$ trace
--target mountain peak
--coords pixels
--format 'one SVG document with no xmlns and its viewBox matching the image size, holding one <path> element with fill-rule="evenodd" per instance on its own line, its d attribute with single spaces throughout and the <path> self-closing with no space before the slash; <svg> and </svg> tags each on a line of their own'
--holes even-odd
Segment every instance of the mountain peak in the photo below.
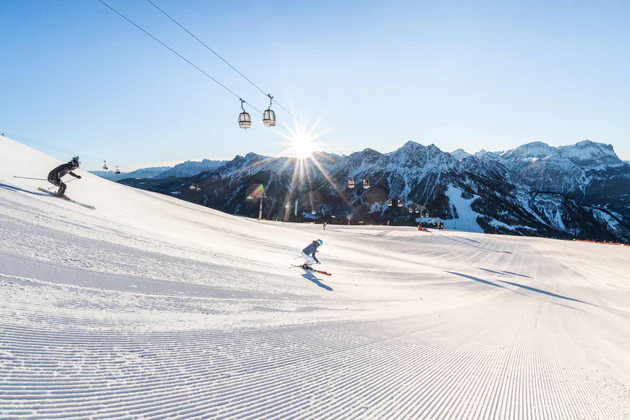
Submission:
<svg viewBox="0 0 630 420">
<path fill-rule="evenodd" d="M 583 140 L 574 145 L 566 146 L 562 146 L 558 148 L 559 153 L 564 157 L 570 160 L 579 167 L 591 167 L 603 165 L 618 165 L 622 162 L 615 153 L 612 145 L 608 144 L 600 143 L 589 140 Z"/>
<path fill-rule="evenodd" d="M 509 158 L 523 159 L 534 158 L 544 158 L 553 155 L 555 148 L 554 148 L 546 143 L 538 141 L 534 141 L 536 142 L 531 142 L 505 152 L 502 155 Z"/>
<path fill-rule="evenodd" d="M 459 148 L 452 152 L 450 152 L 451 156 L 457 160 L 459 161 L 467 157 L 471 156 L 471 154 L 467 153 L 464 149 L 460 148 Z"/>
</svg>

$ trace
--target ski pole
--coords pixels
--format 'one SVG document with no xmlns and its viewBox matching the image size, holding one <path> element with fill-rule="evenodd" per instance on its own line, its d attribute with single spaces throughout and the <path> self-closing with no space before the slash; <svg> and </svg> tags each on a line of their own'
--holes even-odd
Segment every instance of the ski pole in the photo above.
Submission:
<svg viewBox="0 0 630 420">
<path fill-rule="evenodd" d="M 13 178 L 26 179 L 34 180 L 47 181 L 47 179 L 38 178 L 26 177 L 17 176 L 13 176 Z"/>
<path fill-rule="evenodd" d="M 64 183 L 66 184 L 66 185 L 71 182 L 79 178 L 74 178 Z M 58 185 L 52 185 L 54 186 L 48 188 L 46 189 L 50 189 L 49 190 L 60 186 Z"/>
</svg>

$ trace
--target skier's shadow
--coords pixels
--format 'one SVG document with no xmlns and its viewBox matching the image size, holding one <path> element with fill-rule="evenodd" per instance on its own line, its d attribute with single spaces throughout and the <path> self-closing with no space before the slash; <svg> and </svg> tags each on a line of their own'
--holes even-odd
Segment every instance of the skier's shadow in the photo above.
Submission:
<svg viewBox="0 0 630 420">
<path fill-rule="evenodd" d="M 320 279 L 315 276 L 312 272 L 308 271 L 307 271 L 301 276 L 304 278 L 314 283 L 318 286 L 324 289 L 329 291 L 333 291 L 333 289 L 329 286 L 321 282 Z"/>
<path fill-rule="evenodd" d="M 42 193 L 34 192 L 10 185 L 0 183 L 0 188 L 3 188 L 12 191 L 17 191 L 39 196 L 46 196 L 46 194 Z"/>
</svg>

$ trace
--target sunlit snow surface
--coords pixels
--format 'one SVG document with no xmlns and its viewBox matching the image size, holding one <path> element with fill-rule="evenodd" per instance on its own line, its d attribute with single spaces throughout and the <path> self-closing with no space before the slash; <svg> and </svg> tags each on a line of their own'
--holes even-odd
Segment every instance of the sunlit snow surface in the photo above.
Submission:
<svg viewBox="0 0 630 420">
<path fill-rule="evenodd" d="M 68 185 L 68 196 L 96 206 L 94 211 L 37 192 L 46 182 L 17 179 L 11 176 L 44 177 L 59 161 L 0 137 L 0 418 L 276 418 L 629 419 L 630 411 L 630 248 L 452 231 L 419 232 L 408 228 L 319 226 L 260 222 L 228 215 L 165 196 L 132 189 L 79 171 L 84 178 Z M 303 246 L 320 237 L 325 242 L 320 255 L 332 277 L 305 274 L 299 269 L 288 269 Z"/>
</svg>

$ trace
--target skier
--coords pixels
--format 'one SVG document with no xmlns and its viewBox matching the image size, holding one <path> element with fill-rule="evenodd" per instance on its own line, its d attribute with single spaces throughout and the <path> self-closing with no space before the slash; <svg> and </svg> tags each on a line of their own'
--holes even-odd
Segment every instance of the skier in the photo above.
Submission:
<svg viewBox="0 0 630 420">
<path fill-rule="evenodd" d="M 303 250 L 301 256 L 305 261 L 302 267 L 305 269 L 312 269 L 311 266 L 313 263 L 320 264 L 320 261 L 316 258 L 316 254 L 319 247 L 323 245 L 323 241 L 320 239 L 314 241 L 305 248 Z"/>
<path fill-rule="evenodd" d="M 62 182 L 61 178 L 67 174 L 69 174 L 77 179 L 81 179 L 81 176 L 74 173 L 71 171 L 78 169 L 80 166 L 79 156 L 76 156 L 69 162 L 61 165 L 57 167 L 50 172 L 48 176 L 48 181 L 54 185 L 59 187 L 59 191 L 55 194 L 60 197 L 65 197 L 66 184 Z"/>
</svg>

